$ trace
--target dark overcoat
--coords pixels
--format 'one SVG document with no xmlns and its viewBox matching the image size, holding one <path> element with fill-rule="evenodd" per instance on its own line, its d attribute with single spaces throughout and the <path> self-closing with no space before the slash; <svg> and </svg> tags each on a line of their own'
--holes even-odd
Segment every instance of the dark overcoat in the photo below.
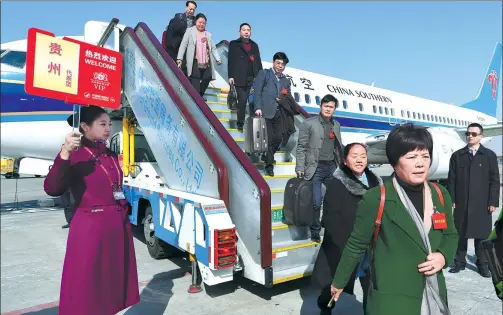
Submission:
<svg viewBox="0 0 503 315">
<path fill-rule="evenodd" d="M 251 86 L 252 80 L 249 83 L 248 77 L 255 78 L 259 71 L 263 69 L 262 62 L 258 45 L 254 41 L 250 39 L 251 48 L 249 52 L 246 51 L 244 47 L 242 38 L 233 40 L 229 43 L 228 58 L 228 77 L 234 79 L 234 85 L 242 87 Z M 253 55 L 253 61 L 249 58 Z"/>
<path fill-rule="evenodd" d="M 325 229 L 323 241 L 313 270 L 312 279 L 316 286 L 323 287 L 331 283 L 346 244 L 354 225 L 356 214 L 357 205 L 366 191 L 381 184 L 382 180 L 367 168 L 365 172 L 369 183 L 369 187 L 365 185 L 353 174 L 349 168 L 344 165 L 342 168 L 338 168 L 334 174 L 334 178 L 329 181 L 326 185 L 326 191 L 323 203 L 322 225 Z M 351 282 L 355 280 L 356 272 L 354 272 Z"/>
<path fill-rule="evenodd" d="M 177 13 L 174 18 L 171 19 L 166 30 L 166 46 L 165 48 L 172 59 L 175 60 L 177 59 L 177 55 L 184 35 L 187 29 L 187 15 L 184 13 Z M 191 17 L 192 21 L 196 17 Z"/>
<path fill-rule="evenodd" d="M 453 153 L 450 160 L 448 179 L 448 190 L 455 205 L 454 214 L 455 223 L 460 237 L 471 239 L 486 239 L 492 231 L 492 216 L 488 209 L 489 206 L 499 207 L 500 181 L 497 157 L 493 151 L 481 145 L 473 157 L 469 152 L 469 148 L 465 147 Z"/>
<path fill-rule="evenodd" d="M 398 196 L 391 180 L 387 180 L 384 184 L 386 191 L 385 202 L 380 231 L 376 242 L 374 260 L 373 264 L 375 268 L 373 286 L 368 293 L 366 315 L 391 315 L 420 314 L 421 306 L 425 284 L 424 274 L 418 272 L 418 265 L 426 261 L 428 253 L 416 225 Z M 378 212 L 381 192 L 379 187 L 369 189 L 358 204 L 355 224 L 345 248 L 333 281 L 334 287 L 341 288 L 346 286 L 354 269 L 358 265 L 361 254 L 365 252 L 371 242 L 375 228 L 375 221 Z M 458 242 L 458 235 L 454 226 L 454 221 L 452 213 L 452 202 L 446 189 L 439 185 L 445 202 L 443 207 L 434 187 L 429 184 L 432 195 L 433 205 L 438 212 L 445 213 L 448 227 L 442 231 L 431 228 L 428 234 L 432 252 L 439 252 L 445 257 L 446 265 L 450 264 L 454 258 Z M 442 269 L 437 274 L 440 296 L 447 303 L 447 289 Z"/>
</svg>

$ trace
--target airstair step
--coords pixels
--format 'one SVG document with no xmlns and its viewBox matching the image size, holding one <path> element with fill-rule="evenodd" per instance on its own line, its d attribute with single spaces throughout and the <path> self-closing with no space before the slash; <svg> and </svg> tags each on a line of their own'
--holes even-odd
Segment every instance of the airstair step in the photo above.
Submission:
<svg viewBox="0 0 503 315">
<path fill-rule="evenodd" d="M 310 234 L 308 226 L 302 227 L 291 225 L 284 224 L 283 222 L 273 222 L 272 225 L 272 238 L 273 244 L 278 243 L 282 243 L 294 240 L 294 241 L 298 241 L 310 239 Z"/>
<path fill-rule="evenodd" d="M 291 178 L 295 178 L 296 176 L 295 174 L 277 175 L 275 173 L 275 176 L 271 176 L 263 175 L 263 177 L 271 188 L 278 189 L 282 188 L 283 189 L 285 188 L 287 183 Z M 276 154 L 275 157 L 277 161 L 278 159 L 276 158 Z"/>
<path fill-rule="evenodd" d="M 272 165 L 274 165 L 274 175 L 288 175 L 294 173 L 296 163 L 294 162 L 280 162 L 278 161 Z M 253 163 L 260 171 L 265 171 L 265 163 L 261 162 L 257 162 Z"/>
<path fill-rule="evenodd" d="M 314 242 L 309 238 L 301 240 L 292 240 L 284 242 L 273 243 L 272 255 L 273 257 L 273 269 L 275 273 L 282 270 L 291 269 L 298 267 L 307 266 L 315 263 L 315 262 L 321 243 Z"/>
<path fill-rule="evenodd" d="M 278 271 L 274 270 L 273 277 L 273 285 L 274 285 L 306 277 L 310 276 L 314 267 L 314 263 L 312 264 L 299 266 L 294 268 L 282 270 Z"/>
<path fill-rule="evenodd" d="M 218 118 L 218 115 L 217 117 L 222 124 L 225 128 L 237 128 L 237 117 L 233 119 L 223 118 Z"/>
<path fill-rule="evenodd" d="M 237 114 L 235 110 L 223 109 L 221 110 L 212 110 L 217 118 L 222 119 L 222 118 L 232 120 L 237 120 Z"/>
</svg>

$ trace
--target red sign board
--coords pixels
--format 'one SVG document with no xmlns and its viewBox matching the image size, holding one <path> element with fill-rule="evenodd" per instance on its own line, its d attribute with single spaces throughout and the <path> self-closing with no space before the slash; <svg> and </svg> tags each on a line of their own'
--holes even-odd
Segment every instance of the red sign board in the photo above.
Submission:
<svg viewBox="0 0 503 315">
<path fill-rule="evenodd" d="M 104 48 L 84 42 L 65 37 L 61 39 L 55 37 L 52 33 L 31 27 L 28 32 L 25 90 L 28 94 L 63 100 L 68 103 L 84 105 L 91 105 L 115 109 L 120 108 L 122 72 L 122 57 L 120 52 Z"/>
</svg>

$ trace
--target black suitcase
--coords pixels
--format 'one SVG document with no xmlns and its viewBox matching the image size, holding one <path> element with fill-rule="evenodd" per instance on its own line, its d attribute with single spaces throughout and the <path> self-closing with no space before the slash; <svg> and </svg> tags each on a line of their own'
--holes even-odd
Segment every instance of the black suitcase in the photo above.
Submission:
<svg viewBox="0 0 503 315">
<path fill-rule="evenodd" d="M 266 153 L 268 148 L 268 137 L 266 123 L 265 118 L 256 116 L 254 117 L 249 116 L 246 120 L 244 128 L 245 130 L 245 152 L 251 154 L 259 154 Z"/>
<path fill-rule="evenodd" d="M 286 185 L 284 195 L 284 204 L 283 208 L 284 222 L 286 224 L 298 226 L 308 226 L 312 223 L 313 213 L 313 192 L 312 181 L 305 180 L 301 178 L 291 178 Z"/>
</svg>

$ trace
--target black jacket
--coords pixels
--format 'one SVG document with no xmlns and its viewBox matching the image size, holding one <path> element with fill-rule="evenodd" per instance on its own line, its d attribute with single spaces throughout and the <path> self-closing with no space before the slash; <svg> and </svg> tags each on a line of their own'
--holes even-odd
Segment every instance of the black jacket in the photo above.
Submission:
<svg viewBox="0 0 503 315">
<path fill-rule="evenodd" d="M 228 59 L 228 78 L 233 78 L 235 85 L 243 87 L 251 84 L 259 71 L 263 69 L 258 45 L 254 41 L 250 39 L 251 46 L 251 50 L 247 53 L 243 45 L 243 40 L 240 38 L 236 40 L 232 40 L 229 44 Z M 249 56 L 253 56 L 254 60 L 252 63 Z"/>
<path fill-rule="evenodd" d="M 165 49 L 173 60 L 176 60 L 179 48 L 184 35 L 187 29 L 187 18 L 185 13 L 177 13 L 174 18 L 171 19 L 168 26 L 166 30 L 166 45 Z M 191 17 L 192 21 L 196 17 Z"/>
<path fill-rule="evenodd" d="M 323 241 L 316 261 L 312 276 L 314 283 L 321 287 L 331 283 L 347 242 L 352 231 L 356 218 L 357 205 L 367 191 L 372 188 L 382 184 L 382 179 L 373 173 L 370 169 L 366 168 L 365 171 L 369 185 L 368 187 L 361 182 L 346 165 L 342 165 L 334 173 L 334 177 L 327 184 L 323 204 L 322 225 L 325 229 Z"/>
</svg>

